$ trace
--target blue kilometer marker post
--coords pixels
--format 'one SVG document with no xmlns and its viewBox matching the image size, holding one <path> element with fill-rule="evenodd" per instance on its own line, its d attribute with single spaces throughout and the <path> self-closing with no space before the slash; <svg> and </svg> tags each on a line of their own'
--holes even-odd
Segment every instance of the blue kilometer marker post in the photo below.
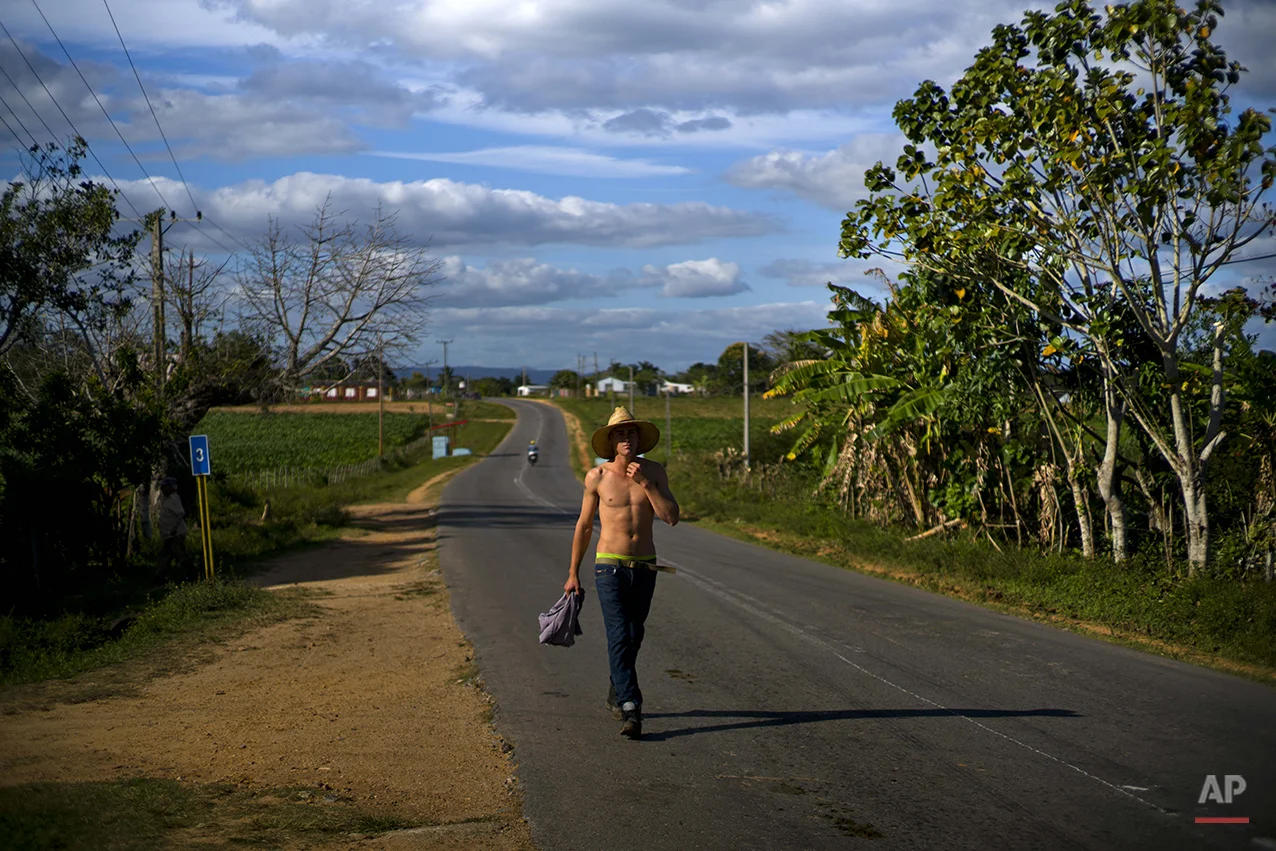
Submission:
<svg viewBox="0 0 1276 851">
<path fill-rule="evenodd" d="M 192 474 L 196 477 L 200 524 L 206 579 L 211 583 L 215 578 L 211 531 L 211 521 L 207 488 L 207 479 L 211 472 L 211 462 L 208 437 L 203 435 L 189 437 L 191 465 Z"/>
<path fill-rule="evenodd" d="M 189 437 L 192 474 L 196 476 L 209 476 L 211 471 L 211 463 L 209 452 L 208 437 L 203 435 Z"/>
</svg>

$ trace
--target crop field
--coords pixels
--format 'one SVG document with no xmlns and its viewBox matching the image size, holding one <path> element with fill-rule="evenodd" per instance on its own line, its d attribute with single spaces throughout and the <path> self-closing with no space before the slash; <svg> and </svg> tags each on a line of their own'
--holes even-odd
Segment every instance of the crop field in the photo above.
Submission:
<svg viewBox="0 0 1276 851">
<path fill-rule="evenodd" d="M 743 403 L 741 398 L 675 398 L 670 400 L 673 450 L 677 453 L 715 452 L 732 448 L 739 450 L 743 447 Z M 788 399 L 768 400 L 753 398 L 750 407 L 750 447 L 752 456 L 759 460 L 778 460 L 791 446 L 796 436 L 793 432 L 777 435 L 770 434 L 770 428 L 794 412 L 794 405 Z M 606 399 L 557 399 L 558 405 L 579 417 L 583 429 L 589 434 L 606 423 L 614 406 Z M 640 397 L 636 401 L 636 416 L 654 422 L 661 430 L 661 444 L 647 456 L 664 461 L 667 442 L 664 398 Z M 617 396 L 616 404 L 628 405 L 628 399 Z"/>
<path fill-rule="evenodd" d="M 378 447 L 377 413 L 326 414 L 310 413 L 231 413 L 214 410 L 197 425 L 197 433 L 208 434 L 214 470 L 233 475 L 286 468 L 295 469 L 322 469 L 363 462 L 376 456 Z M 386 451 L 408 443 L 426 433 L 429 422 L 427 414 L 386 413 L 384 426 Z"/>
<path fill-rule="evenodd" d="M 743 397 L 713 397 L 675 396 L 669 400 L 672 419 L 697 418 L 743 420 Z M 568 407 L 582 419 L 582 424 L 593 423 L 604 424 L 615 405 L 629 406 L 628 394 L 616 394 L 614 402 L 605 397 L 578 399 L 557 399 L 553 401 Z M 795 409 L 792 400 L 783 398 L 767 400 L 757 394 L 750 397 L 750 416 L 773 423 L 790 415 Z M 636 396 L 633 413 L 638 417 L 660 423 L 664 422 L 666 406 L 664 397 Z"/>
</svg>

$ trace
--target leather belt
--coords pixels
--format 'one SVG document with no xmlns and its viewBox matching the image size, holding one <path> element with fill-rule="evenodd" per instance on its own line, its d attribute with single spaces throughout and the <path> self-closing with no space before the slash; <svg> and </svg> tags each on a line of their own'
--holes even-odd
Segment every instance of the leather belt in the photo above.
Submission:
<svg viewBox="0 0 1276 851">
<path fill-rule="evenodd" d="M 634 569 L 637 568 L 646 569 L 675 574 L 678 572 L 675 567 L 663 565 L 659 565 L 654 562 L 628 559 L 622 559 L 607 557 L 600 557 L 595 559 L 595 564 L 604 564 Z"/>
</svg>

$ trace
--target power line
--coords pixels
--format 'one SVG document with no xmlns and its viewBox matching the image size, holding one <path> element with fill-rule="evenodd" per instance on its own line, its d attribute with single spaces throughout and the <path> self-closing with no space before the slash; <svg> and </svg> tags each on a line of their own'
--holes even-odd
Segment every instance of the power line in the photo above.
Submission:
<svg viewBox="0 0 1276 851">
<path fill-rule="evenodd" d="M 1264 254 L 1240 257 L 1227 260 L 1219 265 L 1225 265 L 1244 262 L 1267 259 L 1276 257 L 1276 252 L 1272 252 Z"/>
<path fill-rule="evenodd" d="M 122 48 L 137 81 L 146 103 L 177 172 L 193 208 L 198 212 L 198 205 L 195 200 L 178 162 L 163 130 L 157 115 L 143 85 L 140 75 L 133 61 L 109 6 L 108 0 L 103 0 L 108 15 L 120 41 Z"/>
<path fill-rule="evenodd" d="M 104 5 L 128 62 L 162 139 L 193 208 L 200 214 L 199 205 L 195 199 L 173 150 L 151 101 L 150 101 L 139 72 L 133 60 L 107 0 L 103 0 Z M 250 250 L 235 238 L 231 233 L 207 216 L 201 216 L 215 228 L 220 231 L 228 238 L 245 250 Z M 228 253 L 235 253 L 210 235 L 204 235 Z"/>
<path fill-rule="evenodd" d="M 37 0 L 32 0 L 33 4 L 70 63 L 83 82 L 104 115 L 148 181 L 166 209 L 173 209 L 164 196 L 135 153 L 85 77 L 39 6 Z"/>
<path fill-rule="evenodd" d="M 0 65 L 0 72 L 10 84 L 22 99 L 27 106 L 41 123 L 52 139 L 56 140 L 57 136 L 30 102 L 21 89 L 4 68 Z M 1 21 L 0 26 L 4 26 Z"/>
<path fill-rule="evenodd" d="M 233 249 L 229 248 L 206 231 L 201 230 L 200 233 L 204 238 L 208 239 L 228 254 L 234 255 L 237 252 Z M 190 220 L 184 220 L 184 223 L 191 224 L 198 224 L 199 220 L 193 222 Z M 220 230 L 226 235 L 231 236 L 225 230 L 214 224 Z M 207 216 L 203 216 L 203 221 L 209 221 Z"/>
<path fill-rule="evenodd" d="M 76 137 L 82 140 L 87 139 L 79 131 L 54 96 L 2 21 L 0 21 L 0 28 L 6 35 L 53 103 L 71 128 Z M 136 216 L 141 218 L 141 214 L 111 175 L 93 149 L 86 141 L 85 145 L 90 155 L 119 194 L 133 211 Z M 57 140 L 57 135 L 52 131 L 39 113 L 33 110 L 53 139 Z M 15 83 L 15 87 L 26 102 L 25 96 Z"/>
<path fill-rule="evenodd" d="M 34 136 L 24 124 L 14 109 L 4 100 L 3 96 L 0 96 L 0 105 L 3 105 L 13 116 L 18 124 L 27 134 L 31 139 L 33 145 L 39 145 Z M 19 142 L 21 145 L 21 138 L 5 120 L 5 125 Z M 0 120 L 3 120 L 3 116 L 0 116 Z"/>
<path fill-rule="evenodd" d="M 12 126 L 8 124 L 7 120 L 4 119 L 3 115 L 0 115 L 0 123 L 3 123 L 6 129 L 8 129 L 20 146 L 23 144 L 21 136 L 17 132 L 13 130 Z M 15 120 L 17 118 L 16 113 L 14 113 Z M 0 102 L 2 102 L 3 98 L 0 98 Z M 28 130 L 28 137 L 30 134 Z M 21 125 L 20 120 L 19 123 Z"/>
<path fill-rule="evenodd" d="M 207 221 L 224 234 L 230 240 L 245 251 L 251 253 L 252 249 L 247 245 L 236 237 L 229 231 L 212 220 L 210 216 L 204 215 L 204 220 Z"/>
</svg>

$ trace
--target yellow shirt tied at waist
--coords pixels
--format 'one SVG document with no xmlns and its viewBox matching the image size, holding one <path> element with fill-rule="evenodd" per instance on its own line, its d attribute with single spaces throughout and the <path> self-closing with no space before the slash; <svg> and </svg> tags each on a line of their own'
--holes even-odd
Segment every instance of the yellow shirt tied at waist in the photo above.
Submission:
<svg viewBox="0 0 1276 851">
<path fill-rule="evenodd" d="M 620 554 L 597 552 L 595 559 L 595 564 L 605 564 L 634 569 L 638 568 L 647 569 L 676 574 L 676 567 L 656 564 L 656 555 L 642 556 L 632 556 Z"/>
</svg>

